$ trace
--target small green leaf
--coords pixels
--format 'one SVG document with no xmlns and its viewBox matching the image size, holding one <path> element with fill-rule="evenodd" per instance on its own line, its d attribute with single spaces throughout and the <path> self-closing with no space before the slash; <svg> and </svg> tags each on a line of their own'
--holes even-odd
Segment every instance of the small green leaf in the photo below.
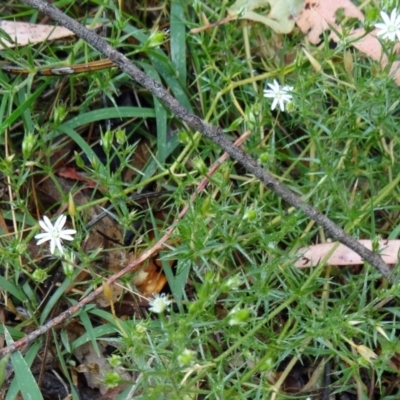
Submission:
<svg viewBox="0 0 400 400">
<path fill-rule="evenodd" d="M 19 389 L 24 399 L 29 400 L 39 400 L 43 399 L 43 397 L 35 379 L 31 371 L 30 367 L 22 355 L 19 351 L 15 351 L 11 356 L 11 361 L 13 366 L 16 379 Z M 14 341 L 5 326 L 4 328 L 4 332 L 7 344 L 7 345 L 11 345 Z"/>
</svg>

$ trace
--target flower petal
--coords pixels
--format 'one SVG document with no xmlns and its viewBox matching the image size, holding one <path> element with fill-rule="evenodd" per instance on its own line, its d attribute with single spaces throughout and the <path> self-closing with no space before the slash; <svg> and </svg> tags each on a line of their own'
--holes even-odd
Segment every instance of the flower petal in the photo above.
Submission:
<svg viewBox="0 0 400 400">
<path fill-rule="evenodd" d="M 38 240 L 36 244 L 39 245 L 40 245 L 50 240 L 51 240 L 51 239 L 48 235 Z"/>
<path fill-rule="evenodd" d="M 43 216 L 43 219 L 41 220 L 39 220 L 39 224 L 44 231 L 48 232 L 53 230 L 53 226 L 50 220 L 47 216 Z"/>
<path fill-rule="evenodd" d="M 73 229 L 67 229 L 63 230 L 59 233 L 69 235 L 73 235 L 77 233 L 77 231 Z"/>
<path fill-rule="evenodd" d="M 64 226 L 66 222 L 67 217 L 63 214 L 61 214 L 57 219 L 54 225 L 54 228 L 60 231 L 61 231 Z"/>
<path fill-rule="evenodd" d="M 53 254 L 54 254 L 55 246 L 56 242 L 55 244 L 56 241 L 53 237 L 50 241 L 50 253 Z"/>
<path fill-rule="evenodd" d="M 387 13 L 383 11 L 381 11 L 380 14 L 385 24 L 388 25 L 391 23 L 390 19 Z"/>
<path fill-rule="evenodd" d="M 63 240 L 72 241 L 75 239 L 71 236 L 66 234 L 65 233 L 64 231 L 60 233 L 60 239 Z"/>
<path fill-rule="evenodd" d="M 61 240 L 57 239 L 54 240 L 54 241 L 57 247 L 61 254 L 64 254 L 64 251 Z"/>
</svg>

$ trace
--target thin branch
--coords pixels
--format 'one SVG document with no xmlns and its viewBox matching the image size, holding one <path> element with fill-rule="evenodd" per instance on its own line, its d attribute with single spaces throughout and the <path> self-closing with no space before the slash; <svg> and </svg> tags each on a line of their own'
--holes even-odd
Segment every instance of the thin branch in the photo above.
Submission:
<svg viewBox="0 0 400 400">
<path fill-rule="evenodd" d="M 229 156 L 226 152 L 210 167 L 206 176 L 199 184 L 195 192 L 191 195 L 190 200 L 182 209 L 174 222 L 158 242 L 142 254 L 123 269 L 109 278 L 106 282 L 107 286 L 112 284 L 126 274 L 130 272 L 134 272 L 140 267 L 143 262 L 162 250 L 166 241 L 170 238 L 177 224 L 184 216 L 188 210 L 190 202 L 193 202 L 198 194 L 207 186 L 210 177 L 216 172 L 219 167 Z M 0 350 L 0 360 L 6 355 L 15 351 L 30 343 L 45 333 L 59 325 L 79 311 L 87 304 L 93 301 L 103 290 L 104 285 L 100 285 L 99 287 L 76 304 L 49 321 L 45 324 L 14 343 Z M 232 144 L 239 147 L 250 135 L 250 131 L 247 131 Z"/>
<path fill-rule="evenodd" d="M 378 254 L 372 252 L 358 242 L 323 214 L 304 202 L 265 170 L 257 165 L 256 161 L 239 148 L 233 145 L 225 136 L 221 127 L 210 125 L 186 109 L 172 96 L 165 90 L 161 84 L 148 76 L 134 65 L 130 60 L 111 46 L 94 32 L 89 30 L 53 6 L 40 0 L 21 0 L 26 4 L 35 8 L 70 30 L 112 61 L 126 73 L 164 103 L 169 110 L 178 118 L 185 122 L 193 129 L 200 132 L 219 146 L 234 159 L 241 164 L 267 187 L 291 205 L 303 212 L 326 230 L 330 237 L 340 242 L 353 250 L 374 267 L 385 277 L 390 279 L 391 271 L 389 267 Z"/>
</svg>

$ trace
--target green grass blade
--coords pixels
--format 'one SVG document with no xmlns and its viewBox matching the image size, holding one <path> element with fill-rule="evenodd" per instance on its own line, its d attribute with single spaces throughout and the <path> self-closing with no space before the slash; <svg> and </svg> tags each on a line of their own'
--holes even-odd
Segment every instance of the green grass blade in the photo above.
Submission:
<svg viewBox="0 0 400 400">
<path fill-rule="evenodd" d="M 157 157 L 160 163 L 164 164 L 165 161 L 168 154 L 167 143 L 167 112 L 162 103 L 154 96 L 153 96 L 155 115 L 156 113 L 157 138 Z M 147 72 L 149 76 L 158 81 L 160 81 L 159 75 L 155 69 L 151 66 L 147 65 Z"/>
<path fill-rule="evenodd" d="M 100 351 L 97 343 L 93 326 L 89 317 L 84 308 L 79 314 L 79 316 L 86 330 L 87 335 L 88 335 L 93 346 L 98 356 L 99 354 L 100 356 Z"/>
<path fill-rule="evenodd" d="M 26 301 L 27 299 L 24 293 L 15 285 L 10 281 L 6 280 L 5 278 L 0 275 L 0 287 L 4 289 L 5 289 L 5 291 L 9 293 L 17 299 L 21 301 L 22 302 Z"/>
<path fill-rule="evenodd" d="M 182 5 L 180 0 L 173 0 L 171 7 L 170 38 L 171 48 L 171 56 L 172 62 L 176 69 L 178 73 L 178 78 L 184 86 L 186 83 L 187 76 L 186 53 L 186 38 L 185 34 L 184 13 L 184 9 Z"/>
<path fill-rule="evenodd" d="M 5 377 L 6 371 L 6 367 L 10 357 L 10 355 L 9 354 L 4 357 L 4 358 L 0 360 L 0 389 L 3 384 Z"/>
<path fill-rule="evenodd" d="M 107 119 L 122 118 L 155 118 L 155 111 L 151 108 L 129 107 L 120 107 L 116 108 L 112 107 L 110 108 L 105 108 L 88 112 L 77 116 L 67 121 L 61 125 L 58 129 L 64 129 L 65 126 L 71 129 L 86 125 L 90 123 L 99 121 Z"/>
<path fill-rule="evenodd" d="M 41 346 L 41 342 L 35 342 L 30 348 L 24 358 L 19 351 L 15 351 L 11 356 L 11 361 L 14 369 L 16 386 L 17 386 L 17 391 L 21 391 L 22 397 L 26 400 L 41 400 L 43 397 L 35 379 L 31 371 L 30 367 L 38 351 Z M 10 388 L 7 394 L 6 400 L 10 400 L 14 398 L 17 393 L 15 393 L 15 389 Z M 8 345 L 12 344 L 13 340 L 5 327 L 4 328 L 5 337 Z"/>
<path fill-rule="evenodd" d="M 48 83 L 46 82 L 39 86 L 33 94 L 26 99 L 20 106 L 6 118 L 0 126 L 0 135 L 10 126 L 18 119 L 21 118 L 22 114 L 28 109 L 32 107 L 35 101 L 42 93 L 48 87 Z"/>
</svg>

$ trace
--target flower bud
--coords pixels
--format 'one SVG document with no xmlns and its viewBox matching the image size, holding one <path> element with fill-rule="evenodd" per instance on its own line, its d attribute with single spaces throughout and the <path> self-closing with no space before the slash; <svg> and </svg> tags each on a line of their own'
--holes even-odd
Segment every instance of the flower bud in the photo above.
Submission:
<svg viewBox="0 0 400 400">
<path fill-rule="evenodd" d="M 264 164 L 268 162 L 269 158 L 269 154 L 268 153 L 265 153 L 261 154 L 259 158 L 260 162 L 260 163 Z"/>
<path fill-rule="evenodd" d="M 186 131 L 181 131 L 178 133 L 178 137 L 181 143 L 185 145 L 189 144 L 191 143 L 191 139 L 189 135 Z"/>
<path fill-rule="evenodd" d="M 118 144 L 123 145 L 126 141 L 126 136 L 125 129 L 122 129 L 118 128 L 115 133 L 116 140 Z"/>
<path fill-rule="evenodd" d="M 246 211 L 244 217 L 242 217 L 246 220 L 251 221 L 249 222 L 256 220 L 257 216 L 257 212 L 255 210 L 251 209 L 250 209 Z"/>
<path fill-rule="evenodd" d="M 64 262 L 63 264 L 62 262 L 63 270 L 63 271 L 66 277 L 67 277 L 71 280 L 72 280 L 73 274 L 73 266 L 71 264 Z"/>
<path fill-rule="evenodd" d="M 230 318 L 229 321 L 229 325 L 233 326 L 234 325 L 243 325 L 247 323 L 250 317 L 251 313 L 249 309 L 241 309 L 237 307 L 235 307 L 229 314 Z"/>
<path fill-rule="evenodd" d="M 211 204 L 211 200 L 210 197 L 206 197 L 203 202 L 201 206 L 201 211 L 203 216 L 207 216 L 210 209 Z"/>
<path fill-rule="evenodd" d="M 82 158 L 78 152 L 76 151 L 74 151 L 75 162 L 78 167 L 82 169 L 85 167 L 85 164 Z"/>
<path fill-rule="evenodd" d="M 111 131 L 109 130 L 108 130 L 103 134 L 101 135 L 101 139 L 100 143 L 102 146 L 105 153 L 107 154 L 110 152 L 112 145 L 113 139 L 113 135 Z"/>
<path fill-rule="evenodd" d="M 118 386 L 122 381 L 122 379 L 119 373 L 115 371 L 111 371 L 113 372 L 105 372 L 105 375 L 104 384 L 110 388 L 113 388 Z"/>
<path fill-rule="evenodd" d="M 46 270 L 41 269 L 37 269 L 33 272 L 32 276 L 33 280 L 38 283 L 42 283 L 47 279 L 49 275 L 48 275 Z"/>
<path fill-rule="evenodd" d="M 196 354 L 194 351 L 187 349 L 185 349 L 178 357 L 178 362 L 181 367 L 187 365 L 191 365 L 195 362 L 196 358 Z"/>
<path fill-rule="evenodd" d="M 68 204 L 68 212 L 73 220 L 76 215 L 76 208 L 73 197 L 72 193 L 70 191 L 69 195 Z"/>
<path fill-rule="evenodd" d="M 193 165 L 195 169 L 199 172 L 204 175 L 207 173 L 207 168 L 204 162 L 200 157 L 197 157 L 193 159 Z"/>
<path fill-rule="evenodd" d="M 68 114 L 67 109 L 64 104 L 60 104 L 55 107 L 53 116 L 55 124 L 60 124 L 65 118 L 67 115 Z"/>
<path fill-rule="evenodd" d="M 145 47 L 151 48 L 156 47 L 157 47 L 163 43 L 165 38 L 165 32 L 155 30 L 157 31 L 153 31 L 147 40 Z"/>
<path fill-rule="evenodd" d="M 28 158 L 30 157 L 35 146 L 37 140 L 36 135 L 35 135 L 32 133 L 28 133 L 24 138 L 22 144 L 22 151 L 24 158 Z"/>
<path fill-rule="evenodd" d="M 109 364 L 113 367 L 117 367 L 121 365 L 123 360 L 121 356 L 113 354 L 108 360 Z"/>
</svg>

